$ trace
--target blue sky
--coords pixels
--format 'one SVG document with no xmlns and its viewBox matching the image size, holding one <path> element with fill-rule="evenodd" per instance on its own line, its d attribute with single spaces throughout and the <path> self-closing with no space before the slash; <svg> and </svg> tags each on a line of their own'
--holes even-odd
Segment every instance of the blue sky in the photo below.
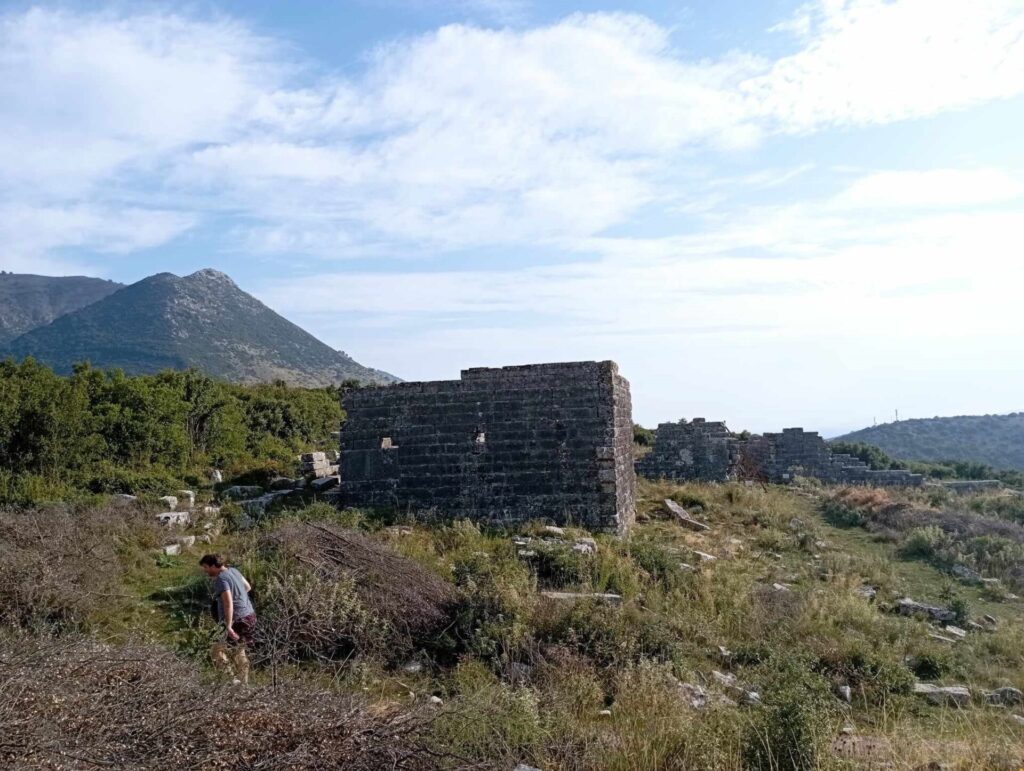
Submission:
<svg viewBox="0 0 1024 771">
<path fill-rule="evenodd" d="M 578 3 L 515 0 L 306 2 L 248 2 L 0 4 L 0 268 L 21 272 L 98 275 L 128 282 L 156 272 L 218 268 L 287 317 L 364 363 L 413 379 L 454 378 L 463 367 L 574 359 L 614 358 L 633 385 L 635 418 L 646 424 L 698 415 L 759 431 L 799 424 L 831 434 L 892 418 L 1024 410 L 1021 234 L 1024 230 L 1024 0 L 937 3 L 932 0 L 816 0 L 812 2 Z"/>
</svg>

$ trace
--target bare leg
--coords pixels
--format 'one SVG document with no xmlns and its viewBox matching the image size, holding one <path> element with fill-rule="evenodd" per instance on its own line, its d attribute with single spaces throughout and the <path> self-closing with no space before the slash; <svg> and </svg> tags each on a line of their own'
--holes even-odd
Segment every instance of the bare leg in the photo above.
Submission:
<svg viewBox="0 0 1024 771">
<path fill-rule="evenodd" d="M 210 646 L 210 657 L 216 669 L 223 673 L 230 673 L 231 666 L 227 651 L 227 646 L 222 642 L 217 642 Z"/>
<path fill-rule="evenodd" d="M 244 646 L 239 646 L 235 651 L 233 657 L 233 662 L 236 675 L 244 685 L 248 684 L 250 665 Z"/>
</svg>

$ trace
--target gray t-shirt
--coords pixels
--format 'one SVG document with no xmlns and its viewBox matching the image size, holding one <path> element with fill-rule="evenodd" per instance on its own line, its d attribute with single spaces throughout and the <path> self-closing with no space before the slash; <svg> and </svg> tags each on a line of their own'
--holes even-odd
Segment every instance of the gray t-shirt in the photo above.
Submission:
<svg viewBox="0 0 1024 771">
<path fill-rule="evenodd" d="M 224 622 L 224 613 L 222 593 L 227 590 L 231 592 L 233 607 L 233 621 L 237 621 L 255 612 L 246 589 L 244 578 L 238 570 L 232 567 L 226 567 L 213 581 L 213 591 L 217 601 L 218 619 Z"/>
</svg>

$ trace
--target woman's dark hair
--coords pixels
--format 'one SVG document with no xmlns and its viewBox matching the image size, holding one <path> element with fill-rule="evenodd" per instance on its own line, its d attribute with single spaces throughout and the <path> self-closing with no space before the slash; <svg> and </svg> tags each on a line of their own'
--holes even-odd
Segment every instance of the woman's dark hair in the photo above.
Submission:
<svg viewBox="0 0 1024 771">
<path fill-rule="evenodd" d="M 202 566 L 222 568 L 226 565 L 226 560 L 221 555 L 215 554 L 206 554 L 200 559 L 199 564 Z"/>
</svg>

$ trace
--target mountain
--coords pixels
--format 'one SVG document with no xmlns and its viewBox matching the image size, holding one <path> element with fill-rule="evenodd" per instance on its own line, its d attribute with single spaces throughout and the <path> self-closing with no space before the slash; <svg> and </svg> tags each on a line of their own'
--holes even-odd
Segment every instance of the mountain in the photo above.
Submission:
<svg viewBox="0 0 1024 771">
<path fill-rule="evenodd" d="M 984 463 L 995 468 L 1024 470 L 1024 412 L 1004 415 L 967 416 L 906 420 L 863 429 L 835 438 L 835 441 L 858 442 L 877 446 L 893 457 L 905 460 L 966 460 Z"/>
<path fill-rule="evenodd" d="M 0 273 L 0 346 L 29 331 L 46 325 L 61 316 L 89 305 L 119 290 L 123 285 L 115 282 L 83 276 L 57 277 L 4 273 Z"/>
<path fill-rule="evenodd" d="M 360 365 L 343 352 L 336 351 L 245 293 L 226 275 L 208 268 L 184 277 L 161 273 L 123 288 L 90 305 L 61 316 L 48 325 L 23 334 L 5 345 L 3 353 L 20 358 L 31 355 L 62 373 L 70 372 L 74 363 L 88 360 L 96 367 L 119 368 L 130 374 L 194 367 L 216 378 L 246 383 L 280 379 L 294 385 L 324 386 L 351 379 L 375 383 L 396 381 L 392 375 Z"/>
</svg>

